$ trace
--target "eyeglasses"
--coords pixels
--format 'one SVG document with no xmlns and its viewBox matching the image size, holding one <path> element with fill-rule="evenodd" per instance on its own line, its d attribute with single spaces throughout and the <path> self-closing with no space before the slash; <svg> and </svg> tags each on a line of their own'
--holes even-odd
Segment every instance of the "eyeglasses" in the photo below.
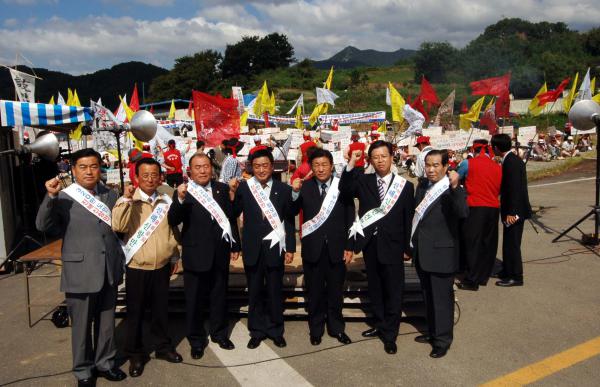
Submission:
<svg viewBox="0 0 600 387">
<path fill-rule="evenodd" d="M 143 180 L 154 180 L 159 178 L 160 176 L 160 174 L 156 173 L 147 173 L 140 175 L 140 177 Z"/>
</svg>

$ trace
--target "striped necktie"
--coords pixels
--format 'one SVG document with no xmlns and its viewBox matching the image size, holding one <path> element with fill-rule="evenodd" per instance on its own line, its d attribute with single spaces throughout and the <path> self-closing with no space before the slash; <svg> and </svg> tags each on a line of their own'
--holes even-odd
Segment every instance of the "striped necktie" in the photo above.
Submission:
<svg viewBox="0 0 600 387">
<path fill-rule="evenodd" d="M 386 188 L 385 190 L 385 181 L 382 179 L 384 178 L 378 178 L 378 191 L 381 202 L 382 201 L 384 200 Z"/>
</svg>

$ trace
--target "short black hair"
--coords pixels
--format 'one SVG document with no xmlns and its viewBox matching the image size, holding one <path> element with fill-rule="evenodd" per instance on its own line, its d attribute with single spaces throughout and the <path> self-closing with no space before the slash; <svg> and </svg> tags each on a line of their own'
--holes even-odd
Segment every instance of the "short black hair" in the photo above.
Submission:
<svg viewBox="0 0 600 387">
<path fill-rule="evenodd" d="M 261 157 L 267 157 L 270 161 L 272 163 L 274 162 L 274 158 L 270 149 L 268 148 L 266 149 L 261 149 L 256 151 L 251 155 L 249 157 L 249 161 L 252 163 L 254 159 L 260 158 Z"/>
<path fill-rule="evenodd" d="M 135 175 L 138 176 L 139 174 L 139 170 L 141 165 L 154 165 L 158 167 L 159 172 L 160 174 L 161 169 L 161 165 L 158 161 L 153 158 L 143 158 L 139 160 L 138 160 L 135 165 Z"/>
<path fill-rule="evenodd" d="M 320 148 L 314 147 L 312 147 L 308 150 L 313 149 L 313 150 L 308 156 L 309 164 L 312 164 L 313 160 L 317 158 L 324 157 L 325 157 L 329 160 L 332 165 L 333 163 L 333 158 L 332 153 L 328 150 Z"/>
<path fill-rule="evenodd" d="M 448 165 L 449 161 L 449 156 L 447 151 L 445 150 L 441 150 L 435 149 L 428 152 L 425 157 L 425 161 L 426 161 L 428 157 L 437 155 L 441 156 L 441 161 L 443 166 L 444 166 Z"/>
<path fill-rule="evenodd" d="M 192 162 L 195 158 L 200 157 L 206 157 L 211 165 L 212 167 L 211 159 L 207 154 L 198 152 L 196 154 L 195 152 L 189 160 L 189 166 L 191 169 L 192 163 Z"/>
<path fill-rule="evenodd" d="M 198 140 L 196 143 L 196 148 L 199 148 L 205 146 L 205 142 L 201 140 Z"/>
<path fill-rule="evenodd" d="M 512 140 L 508 134 L 497 134 L 492 137 L 491 141 L 492 147 L 496 148 L 501 152 L 508 152 L 511 148 L 512 144 Z"/>
<path fill-rule="evenodd" d="M 316 146 L 312 146 L 308 148 L 305 153 L 307 158 L 309 160 L 309 164 L 310 162 L 312 153 L 317 149 L 320 149 Z"/>
<path fill-rule="evenodd" d="M 167 144 L 170 145 L 175 145 L 176 143 L 174 139 L 170 139 Z"/>
<path fill-rule="evenodd" d="M 368 152 L 368 156 L 370 159 L 373 150 L 381 147 L 385 147 L 388 149 L 390 156 L 393 155 L 393 150 L 392 145 L 391 143 L 384 140 L 377 140 L 370 145 Z"/>
<path fill-rule="evenodd" d="M 484 145 L 488 145 L 488 140 L 484 139 L 477 139 L 473 141 L 473 145 L 478 144 Z"/>
<path fill-rule="evenodd" d="M 82 149 L 72 153 L 70 159 L 73 166 L 76 165 L 78 160 L 85 157 L 96 157 L 98 161 L 99 164 L 101 164 L 102 160 L 101 156 L 97 151 L 92 148 L 86 148 Z"/>
</svg>

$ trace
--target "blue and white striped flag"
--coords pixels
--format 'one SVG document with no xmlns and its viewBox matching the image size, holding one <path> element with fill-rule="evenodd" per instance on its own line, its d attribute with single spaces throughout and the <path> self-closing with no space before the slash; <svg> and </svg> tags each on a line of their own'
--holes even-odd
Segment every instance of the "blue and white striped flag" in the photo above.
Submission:
<svg viewBox="0 0 600 387">
<path fill-rule="evenodd" d="M 51 126 L 64 124 L 84 122 L 92 120 L 92 112 L 90 107 L 82 107 L 21 102 L 0 100 L 0 117 L 2 126 Z"/>
</svg>

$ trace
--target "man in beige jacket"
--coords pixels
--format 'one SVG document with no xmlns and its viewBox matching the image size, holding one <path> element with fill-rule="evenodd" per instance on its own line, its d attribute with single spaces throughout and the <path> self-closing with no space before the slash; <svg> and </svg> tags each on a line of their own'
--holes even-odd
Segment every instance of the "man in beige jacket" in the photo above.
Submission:
<svg viewBox="0 0 600 387">
<path fill-rule="evenodd" d="M 152 315 L 151 330 L 156 339 L 156 358 L 175 363 L 182 362 L 182 357 L 175 350 L 167 332 L 168 322 L 168 300 L 169 280 L 171 272 L 171 260 L 179 257 L 178 243 L 176 239 L 177 230 L 170 227 L 166 216 L 172 200 L 166 195 L 161 195 L 156 191 L 160 183 L 160 164 L 154 159 L 147 158 L 139 161 L 136 166 L 136 176 L 140 185 L 136 190 L 131 186 L 126 187 L 124 194 L 116 203 L 112 212 L 112 229 L 125 235 L 126 276 L 127 308 L 125 352 L 130 356 L 129 374 L 133 377 L 139 377 L 143 372 L 145 363 L 148 358 L 143 348 L 142 337 L 143 315 L 148 304 Z"/>
</svg>

